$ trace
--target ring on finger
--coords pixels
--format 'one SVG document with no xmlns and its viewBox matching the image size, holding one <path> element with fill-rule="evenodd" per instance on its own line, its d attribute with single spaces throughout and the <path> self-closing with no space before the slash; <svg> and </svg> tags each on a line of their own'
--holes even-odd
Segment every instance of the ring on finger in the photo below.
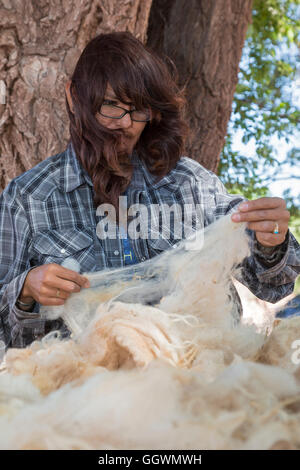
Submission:
<svg viewBox="0 0 300 470">
<path fill-rule="evenodd" d="M 58 299 L 60 296 L 60 289 L 57 289 L 56 296 Z"/>
<path fill-rule="evenodd" d="M 279 226 L 277 222 L 275 222 L 275 227 L 273 231 L 273 234 L 278 234 L 279 232 Z"/>
</svg>

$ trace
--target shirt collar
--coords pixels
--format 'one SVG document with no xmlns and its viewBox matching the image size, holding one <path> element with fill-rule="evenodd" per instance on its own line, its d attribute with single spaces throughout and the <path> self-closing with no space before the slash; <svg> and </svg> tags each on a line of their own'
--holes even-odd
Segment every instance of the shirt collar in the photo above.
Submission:
<svg viewBox="0 0 300 470">
<path fill-rule="evenodd" d="M 64 157 L 61 162 L 60 171 L 60 185 L 65 192 L 70 192 L 86 182 L 88 184 L 92 187 L 94 186 L 90 177 L 79 161 L 75 153 L 72 143 L 70 142 L 67 147 Z M 137 152 L 134 150 L 132 154 L 131 159 L 134 169 L 133 176 L 129 186 L 132 188 L 147 191 L 147 187 L 157 189 L 164 185 L 172 183 L 178 183 L 178 175 L 176 176 L 172 170 L 166 175 L 158 181 L 156 175 L 151 174 L 143 160 L 139 158 Z"/>
<path fill-rule="evenodd" d="M 93 188 L 93 184 L 90 177 L 79 161 L 75 153 L 72 143 L 70 142 L 67 147 L 66 151 L 63 158 L 61 159 L 60 170 L 60 185 L 64 192 L 69 192 L 75 189 L 86 182 Z"/>
<path fill-rule="evenodd" d="M 132 180 L 130 186 L 134 187 L 134 189 L 141 189 L 146 191 L 150 188 L 157 189 L 165 185 L 171 184 L 181 184 L 181 179 L 178 175 L 175 168 L 171 170 L 168 174 L 164 176 L 157 182 L 157 176 L 152 174 L 148 169 L 147 165 L 143 160 L 139 158 L 137 152 L 133 151 L 132 160 L 134 167 L 134 172 Z"/>
<path fill-rule="evenodd" d="M 158 181 L 157 180 L 157 175 L 153 175 L 153 174 L 149 172 L 148 168 L 145 162 L 141 160 L 139 160 L 139 165 L 143 175 L 145 181 L 147 186 L 153 188 L 153 189 L 157 189 L 165 185 L 172 184 L 180 184 L 181 180 L 181 179 L 178 175 L 176 169 L 176 167 L 171 170 L 168 174 L 164 176 Z"/>
</svg>

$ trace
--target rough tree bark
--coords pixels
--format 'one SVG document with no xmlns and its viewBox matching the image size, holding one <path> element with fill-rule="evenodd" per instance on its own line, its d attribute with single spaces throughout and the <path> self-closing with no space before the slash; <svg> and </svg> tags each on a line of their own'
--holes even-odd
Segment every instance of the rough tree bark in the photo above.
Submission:
<svg viewBox="0 0 300 470">
<path fill-rule="evenodd" d="M 186 94 L 189 104 L 187 113 L 192 135 L 188 143 L 186 151 L 188 156 L 194 158 L 212 171 L 216 172 L 218 165 L 221 151 L 224 145 L 228 122 L 230 118 L 233 98 L 237 82 L 240 59 L 248 25 L 251 20 L 252 0 L 190 0 L 186 2 L 182 0 L 153 0 L 150 14 L 147 43 L 156 50 L 170 57 L 176 65 L 179 72 L 180 85 L 186 87 Z"/>
<path fill-rule="evenodd" d="M 82 50 L 88 41 L 97 34 L 114 30 L 128 30 L 144 42 L 152 0 L 12 0 L 0 0 L 0 81 L 3 80 L 6 86 L 5 104 L 0 104 L 0 191 L 4 188 L 12 178 L 27 170 L 45 158 L 64 149 L 66 145 L 69 133 L 68 118 L 65 107 L 64 85 L 67 78 L 72 72 L 75 64 Z"/>
<path fill-rule="evenodd" d="M 248 23 L 251 17 L 251 0 L 152 0 L 81 0 L 0 0 L 0 82 L 4 80 L 6 87 L 5 104 L 0 104 L 0 190 L 6 186 L 11 179 L 30 168 L 45 158 L 64 149 L 68 138 L 68 119 L 65 107 L 64 85 L 86 43 L 97 34 L 114 30 L 128 30 L 144 42 L 148 33 L 148 44 L 171 57 L 178 67 L 181 85 L 186 85 L 191 127 L 194 131 L 194 138 L 188 143 L 187 154 L 195 158 L 211 170 L 216 171 L 231 110 L 231 105 L 237 80 L 238 66 Z"/>
</svg>

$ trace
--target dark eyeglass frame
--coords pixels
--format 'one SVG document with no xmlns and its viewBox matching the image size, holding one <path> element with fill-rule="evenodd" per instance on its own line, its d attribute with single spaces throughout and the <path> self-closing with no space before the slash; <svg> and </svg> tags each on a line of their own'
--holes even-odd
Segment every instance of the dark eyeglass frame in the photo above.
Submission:
<svg viewBox="0 0 300 470">
<path fill-rule="evenodd" d="M 139 122 L 148 122 L 151 120 L 151 116 L 149 114 L 149 118 L 145 120 L 141 120 L 133 119 L 131 115 L 132 113 L 138 111 L 138 112 L 140 111 L 135 109 L 133 110 L 127 110 L 119 106 L 110 104 L 105 104 L 105 106 L 110 106 L 116 108 L 118 108 L 124 111 L 122 115 L 117 117 L 113 117 L 109 116 L 106 115 L 101 112 L 101 107 L 100 110 L 98 112 L 104 117 L 111 119 L 122 119 L 126 114 L 130 114 L 130 117 L 132 121 Z"/>
</svg>

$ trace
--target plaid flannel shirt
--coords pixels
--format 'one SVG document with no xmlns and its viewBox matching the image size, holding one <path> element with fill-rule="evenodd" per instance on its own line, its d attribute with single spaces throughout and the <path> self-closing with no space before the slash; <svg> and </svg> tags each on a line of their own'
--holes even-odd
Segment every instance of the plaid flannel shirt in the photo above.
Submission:
<svg viewBox="0 0 300 470">
<path fill-rule="evenodd" d="M 65 151 L 50 157 L 11 181 L 0 196 L 0 339 L 4 340 L 7 346 L 24 347 L 52 330 L 65 327 L 60 319 L 53 321 L 42 319 L 39 313 L 40 304 L 36 301 L 31 312 L 25 312 L 15 305 L 28 272 L 35 267 L 47 263 L 62 263 L 67 257 L 73 257 L 80 263 L 81 273 L 125 266 L 123 244 L 120 238 L 100 240 L 96 233 L 98 218 L 93 201 L 93 186 L 92 181 L 77 159 L 71 143 Z M 233 212 L 244 197 L 236 195 L 230 195 L 216 175 L 202 167 L 197 161 L 184 156 L 178 161 L 176 167 L 158 182 L 134 151 L 132 158 L 134 173 L 127 191 L 128 205 L 143 204 L 147 207 L 151 204 L 199 204 L 201 208 L 201 225 L 207 226 L 220 217 Z M 299 245 L 289 230 L 284 243 L 274 250 L 265 250 L 256 240 L 253 231 L 248 230 L 252 242 L 251 255 L 242 262 L 242 281 L 257 297 L 273 303 L 292 293 L 295 279 L 300 271 L 300 254 Z M 137 261 L 142 262 L 178 244 L 176 238 L 167 239 L 160 235 L 158 239 L 130 239 Z"/>
</svg>

